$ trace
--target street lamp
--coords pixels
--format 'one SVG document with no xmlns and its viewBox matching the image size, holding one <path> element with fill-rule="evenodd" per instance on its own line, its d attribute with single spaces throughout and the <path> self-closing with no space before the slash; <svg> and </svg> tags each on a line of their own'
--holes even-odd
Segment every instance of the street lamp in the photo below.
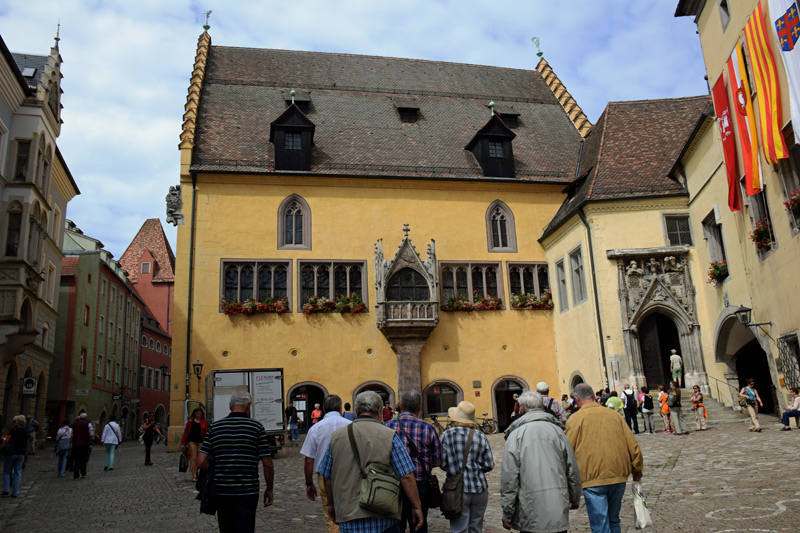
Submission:
<svg viewBox="0 0 800 533">
<path fill-rule="evenodd" d="M 203 366 L 204 366 L 202 362 L 201 363 L 199 359 L 194 363 L 192 364 L 193 370 L 196 377 L 198 381 L 198 389 L 199 393 L 201 391 L 200 386 L 201 377 Z"/>
<path fill-rule="evenodd" d="M 752 314 L 752 309 L 744 306 L 740 306 L 734 313 L 736 317 L 740 324 L 746 327 L 754 326 L 771 325 L 771 322 L 757 323 L 751 322 Z"/>
</svg>

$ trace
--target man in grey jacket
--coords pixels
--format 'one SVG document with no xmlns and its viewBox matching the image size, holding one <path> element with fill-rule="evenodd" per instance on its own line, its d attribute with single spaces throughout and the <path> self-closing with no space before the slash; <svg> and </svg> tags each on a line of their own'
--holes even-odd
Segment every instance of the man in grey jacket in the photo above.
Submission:
<svg viewBox="0 0 800 533">
<path fill-rule="evenodd" d="M 567 531 L 569 527 L 569 509 L 577 509 L 580 502 L 581 480 L 574 452 L 556 417 L 543 411 L 542 395 L 537 392 L 528 391 L 519 398 L 521 416 L 515 422 L 506 442 L 501 470 L 501 504 L 503 513 L 502 524 L 505 529 L 517 529 L 523 532 L 556 532 Z"/>
</svg>

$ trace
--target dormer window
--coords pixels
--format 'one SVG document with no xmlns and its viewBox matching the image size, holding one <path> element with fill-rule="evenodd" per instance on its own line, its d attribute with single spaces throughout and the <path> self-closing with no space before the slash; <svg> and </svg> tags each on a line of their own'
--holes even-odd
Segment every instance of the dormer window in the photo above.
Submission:
<svg viewBox="0 0 800 533">
<path fill-rule="evenodd" d="M 284 90 L 283 94 L 286 105 L 290 106 L 293 102 L 304 114 L 308 115 L 310 111 L 310 104 L 311 100 L 309 91 L 301 91 L 295 90 L 293 95 L 291 94 L 292 90 Z"/>
<path fill-rule="evenodd" d="M 496 113 L 474 136 L 465 149 L 471 151 L 483 171 L 485 177 L 515 177 L 515 170 L 512 145 L 512 141 L 516 136 Z"/>
<path fill-rule="evenodd" d="M 419 109 L 417 108 L 412 108 L 407 107 L 403 108 L 398 108 L 398 112 L 401 120 L 404 123 L 416 123 L 418 119 Z"/>
<path fill-rule="evenodd" d="M 519 124 L 518 123 L 518 119 L 519 115 L 515 113 L 500 113 L 499 115 L 501 119 L 506 126 L 511 129 L 517 129 Z"/>
<path fill-rule="evenodd" d="M 315 126 L 296 104 L 291 104 L 271 125 L 269 141 L 273 143 L 274 151 L 275 170 L 306 171 L 311 171 L 311 153 Z"/>
</svg>

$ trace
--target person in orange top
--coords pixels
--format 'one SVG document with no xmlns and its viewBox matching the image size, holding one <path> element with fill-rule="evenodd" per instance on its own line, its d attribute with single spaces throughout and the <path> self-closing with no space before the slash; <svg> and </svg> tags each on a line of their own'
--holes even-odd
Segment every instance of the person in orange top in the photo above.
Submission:
<svg viewBox="0 0 800 533">
<path fill-rule="evenodd" d="M 675 430 L 671 420 L 670 409 L 666 402 L 668 397 L 667 393 L 664 390 L 664 386 L 659 384 L 658 389 L 658 400 L 661 405 L 661 415 L 665 425 L 665 433 L 670 434 L 674 434 Z"/>
<path fill-rule="evenodd" d="M 182 445 L 185 451 L 188 447 L 189 469 L 192 475 L 192 481 L 197 481 L 197 459 L 199 450 L 205 438 L 208 429 L 208 425 L 203 412 L 201 408 L 195 408 L 192 413 L 190 418 L 187 422 L 182 439 Z"/>
<path fill-rule="evenodd" d="M 315 408 L 311 413 L 311 425 L 315 424 L 321 420 L 323 416 L 323 412 L 320 408 L 320 404 L 315 404 Z"/>
</svg>

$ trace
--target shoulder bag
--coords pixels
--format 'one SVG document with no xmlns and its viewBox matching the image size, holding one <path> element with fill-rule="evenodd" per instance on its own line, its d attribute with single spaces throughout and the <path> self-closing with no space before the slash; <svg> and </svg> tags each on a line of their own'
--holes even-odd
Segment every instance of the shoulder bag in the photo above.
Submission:
<svg viewBox="0 0 800 533">
<path fill-rule="evenodd" d="M 399 512 L 400 498 L 400 480 L 390 465 L 386 465 L 379 463 L 368 463 L 362 469 L 359 451 L 354 436 L 352 423 L 347 426 L 348 437 L 358 467 L 361 473 L 361 482 L 359 500 L 359 506 L 373 513 L 383 516 L 390 516 L 395 515 Z"/>
<path fill-rule="evenodd" d="M 442 501 L 442 495 L 440 490 L 438 477 L 430 471 L 429 476 L 427 481 L 428 485 L 427 499 L 429 508 L 437 508 L 441 507 Z M 419 458 L 421 454 L 419 453 L 413 440 L 407 437 L 403 431 L 401 422 L 398 418 L 398 430 L 401 435 L 407 442 L 413 458 Z"/>
<path fill-rule="evenodd" d="M 187 455 L 188 451 L 187 449 L 183 449 L 180 454 L 179 463 L 179 472 L 183 473 L 188 471 L 189 465 L 189 461 Z"/>
<path fill-rule="evenodd" d="M 462 465 L 459 473 L 452 476 L 448 475 L 442 487 L 442 500 L 441 509 L 444 516 L 450 520 L 457 518 L 461 513 L 463 493 L 463 474 L 466 468 L 466 464 L 475 429 L 471 427 L 467 440 L 464 452 Z"/>
</svg>

